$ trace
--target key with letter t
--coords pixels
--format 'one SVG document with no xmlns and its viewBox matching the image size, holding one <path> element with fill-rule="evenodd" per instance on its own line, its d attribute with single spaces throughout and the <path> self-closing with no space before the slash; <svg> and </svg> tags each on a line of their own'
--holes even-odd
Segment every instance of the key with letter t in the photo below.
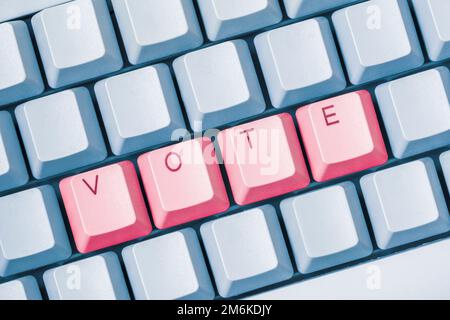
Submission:
<svg viewBox="0 0 450 320">
<path fill-rule="evenodd" d="M 385 163 L 388 157 L 370 94 L 366 91 L 357 91 L 319 102 L 300 108 L 297 112 L 297 118 L 304 143 L 311 167 L 314 179 L 320 182 L 332 179 L 374 167 Z"/>
<path fill-rule="evenodd" d="M 238 204 L 243 205 L 263 200 L 300 189 L 306 187 L 310 181 L 308 172 L 305 164 L 292 117 L 285 113 L 228 129 L 220 133 L 218 139 L 235 200 Z"/>
</svg>

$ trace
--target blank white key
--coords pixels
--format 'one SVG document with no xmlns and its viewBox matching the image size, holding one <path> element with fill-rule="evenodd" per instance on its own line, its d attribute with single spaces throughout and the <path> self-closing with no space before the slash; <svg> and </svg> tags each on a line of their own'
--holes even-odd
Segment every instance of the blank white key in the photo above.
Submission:
<svg viewBox="0 0 450 320">
<path fill-rule="evenodd" d="M 5 277 L 44 266 L 67 259 L 72 253 L 56 195 L 54 190 L 51 186 L 47 185 L 6 196 L 0 198 L 0 276 Z"/>
<path fill-rule="evenodd" d="M 22 21 L 7 22 L 0 25 L 0 105 L 11 103 L 37 95 L 43 92 L 44 88 L 28 29 L 26 23 Z"/>
<path fill-rule="evenodd" d="M 376 89 L 376 95 L 392 149 L 395 158 L 403 158 L 445 146 L 450 144 L 450 71 L 443 66 L 380 85 Z"/>
<path fill-rule="evenodd" d="M 193 4 L 192 0 L 113 0 L 112 2 L 117 19 L 126 49 L 129 61 L 133 64 L 139 64 L 171 55 L 200 46 L 203 42 L 203 38 Z"/>
<path fill-rule="evenodd" d="M 176 129 L 186 129 L 180 106 L 169 68 L 163 64 L 158 64 L 106 79 L 96 84 L 95 89 L 97 98 L 112 150 L 117 156 L 170 141 L 172 134 Z"/>
<path fill-rule="evenodd" d="M 103 254 L 92 257 L 49 270 L 44 273 L 43 277 L 48 295 L 51 300 L 130 300 L 128 291 L 121 268 L 119 259 L 115 253 L 108 252 Z"/>
<path fill-rule="evenodd" d="M 198 0 L 200 10 L 209 40 L 215 41 L 236 35 L 255 30 L 277 23 L 283 19 L 278 0 L 254 0 L 250 1 L 234 0 Z"/>
<path fill-rule="evenodd" d="M 334 8 L 343 5 L 351 4 L 359 0 L 296 0 L 284 0 L 284 4 L 288 15 L 291 19 L 302 17 L 309 15 L 318 13 L 322 11 Z"/>
<path fill-rule="evenodd" d="M 372 253 L 372 246 L 369 234 L 366 226 L 356 190 L 352 183 L 348 182 L 281 201 L 281 209 L 299 271 L 303 273 L 309 273 L 368 256 Z"/>
<path fill-rule="evenodd" d="M 0 0 L 0 22 L 13 19 L 30 14 L 55 5 L 70 1 L 71 0 L 35 0 L 29 1 L 19 0 Z"/>
<path fill-rule="evenodd" d="M 106 150 L 93 106 L 89 92 L 85 87 L 68 90 L 27 102 L 17 107 L 15 111 L 18 123 L 34 178 L 41 179 L 106 159 Z"/>
<path fill-rule="evenodd" d="M 123 256 L 127 271 L 136 300 L 171 300 L 175 299 L 188 300 L 213 299 L 215 295 L 208 273 L 197 236 L 193 229 L 186 229 L 132 245 L 123 250 Z"/>
<path fill-rule="evenodd" d="M 350 80 L 354 84 L 360 84 L 405 71 L 422 65 L 424 60 L 407 0 L 371 0 L 339 10 L 333 14 L 333 20 L 340 45 L 347 68 Z"/>
<path fill-rule="evenodd" d="M 53 88 L 57 88 L 96 77 L 119 70 L 123 64 L 119 48 L 111 20 L 109 11 L 105 0 L 77 0 L 69 3 L 46 9 L 35 15 L 32 19 L 32 24 L 43 63 L 49 85 Z"/>
<path fill-rule="evenodd" d="M 174 69 L 189 118 L 191 126 L 197 132 L 239 120 L 261 113 L 265 110 L 265 103 L 248 46 L 244 40 L 237 40 L 227 42 L 187 54 L 175 60 L 173 64 Z"/>
<path fill-rule="evenodd" d="M 27 276 L 19 279 L 0 284 L 0 301 L 7 300 L 42 300 L 42 297 L 39 288 L 38 284 L 35 278 L 31 276 Z"/>
<path fill-rule="evenodd" d="M 361 186 L 378 245 L 382 249 L 388 249 L 446 232 L 450 229 L 450 220 L 448 211 L 433 161 L 429 157 L 368 175 L 361 179 Z"/>
<path fill-rule="evenodd" d="M 0 191 L 2 191 L 23 185 L 28 181 L 28 174 L 23 157 L 19 142 L 13 122 L 12 118 L 8 112 L 2 111 L 0 114 Z"/>
<path fill-rule="evenodd" d="M 201 226 L 201 234 L 216 282 L 219 294 L 223 297 L 231 297 L 278 282 L 288 279 L 293 275 L 292 267 L 284 241 L 275 210 L 272 206 L 268 205 L 206 223 Z"/>
<path fill-rule="evenodd" d="M 346 87 L 346 80 L 342 69 L 329 24 L 326 18 L 320 17 L 273 30 L 260 34 L 255 39 L 255 44 L 269 92 L 272 104 L 277 108 L 286 107 L 290 105 L 340 91 Z"/>
<path fill-rule="evenodd" d="M 415 0 L 413 3 L 418 21 L 422 32 L 430 59 L 434 61 L 437 61 L 450 58 L 450 1 L 446 0 Z"/>
<path fill-rule="evenodd" d="M 402 253 L 387 257 L 310 280 L 297 283 L 252 296 L 248 299 L 263 300 L 328 299 L 390 299 L 446 299 L 450 299 L 450 239 L 447 239 L 407 251 Z"/>
</svg>

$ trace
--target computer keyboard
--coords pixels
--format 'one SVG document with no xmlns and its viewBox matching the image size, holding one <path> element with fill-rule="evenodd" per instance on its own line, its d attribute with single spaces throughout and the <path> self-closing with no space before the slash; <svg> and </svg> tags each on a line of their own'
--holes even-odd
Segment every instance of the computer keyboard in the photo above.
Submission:
<svg viewBox="0 0 450 320">
<path fill-rule="evenodd" d="M 62 300 L 77 299 L 356 299 L 450 299 L 450 220 L 448 208 L 450 196 L 450 0 L 163 0 L 38 0 L 30 1 L 0 0 L 0 245 L 0 299 Z"/>
</svg>

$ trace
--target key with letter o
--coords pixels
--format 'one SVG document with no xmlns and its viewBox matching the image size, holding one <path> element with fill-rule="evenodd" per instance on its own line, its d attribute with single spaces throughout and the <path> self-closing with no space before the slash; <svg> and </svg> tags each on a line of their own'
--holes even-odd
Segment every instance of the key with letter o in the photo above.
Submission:
<svg viewBox="0 0 450 320">
<path fill-rule="evenodd" d="M 141 174 L 156 227 L 163 229 L 202 218 L 225 211 L 230 206 L 215 153 L 214 146 L 209 138 L 199 138 L 150 152 L 141 156 L 138 161 Z"/>
<path fill-rule="evenodd" d="M 321 182 L 350 174 L 383 164 L 387 161 L 388 156 L 369 91 L 357 91 L 322 101 L 300 108 L 297 112 L 297 118 L 314 179 Z"/>
</svg>

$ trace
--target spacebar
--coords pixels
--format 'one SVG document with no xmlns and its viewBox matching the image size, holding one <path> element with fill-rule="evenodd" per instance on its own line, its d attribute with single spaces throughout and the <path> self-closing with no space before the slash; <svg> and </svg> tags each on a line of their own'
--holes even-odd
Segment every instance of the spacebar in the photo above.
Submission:
<svg viewBox="0 0 450 320">
<path fill-rule="evenodd" d="M 263 300 L 324 299 L 424 299 L 450 299 L 450 238 L 401 253 L 362 264 L 323 276 L 289 285 L 249 297 L 246 299 Z"/>
</svg>

